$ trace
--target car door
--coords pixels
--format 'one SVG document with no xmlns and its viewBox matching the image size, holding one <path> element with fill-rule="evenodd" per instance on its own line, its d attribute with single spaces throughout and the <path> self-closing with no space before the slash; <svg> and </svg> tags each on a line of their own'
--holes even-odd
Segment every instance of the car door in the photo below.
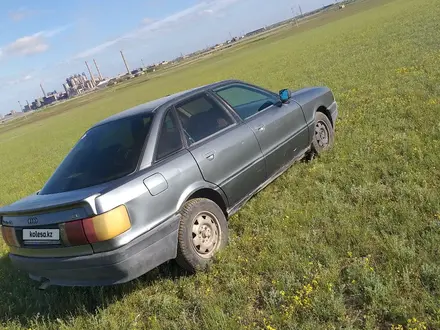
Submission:
<svg viewBox="0 0 440 330">
<path fill-rule="evenodd" d="M 202 93 L 176 104 L 175 108 L 182 125 L 188 144 L 188 148 L 198 165 L 205 180 L 219 186 L 225 193 L 231 207 L 235 205 L 245 198 L 262 184 L 266 178 L 265 163 L 258 141 L 250 128 L 242 123 L 237 122 L 233 115 L 219 102 L 206 93 Z"/>
<path fill-rule="evenodd" d="M 285 104 L 281 104 L 278 95 L 254 86 L 238 83 L 234 83 L 214 90 L 215 93 L 228 104 L 253 131 L 259 142 L 262 151 L 266 161 L 266 166 L 267 174 L 269 178 L 277 172 L 285 165 L 298 156 L 308 147 L 309 143 L 308 129 L 303 112 L 300 106 L 293 101 Z"/>
</svg>

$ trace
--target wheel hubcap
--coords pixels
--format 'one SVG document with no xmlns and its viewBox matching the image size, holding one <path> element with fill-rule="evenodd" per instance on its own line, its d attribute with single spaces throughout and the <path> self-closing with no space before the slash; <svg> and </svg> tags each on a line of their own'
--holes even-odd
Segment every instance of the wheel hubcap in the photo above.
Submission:
<svg viewBox="0 0 440 330">
<path fill-rule="evenodd" d="M 210 258 L 216 250 L 218 246 L 219 240 L 219 227 L 217 218 L 212 214 L 208 212 L 200 212 L 194 219 L 192 229 L 192 240 L 195 251 L 201 256 L 205 258 Z"/>
<path fill-rule="evenodd" d="M 329 143 L 329 132 L 327 126 L 321 121 L 320 121 L 316 124 L 315 129 L 315 138 L 318 144 L 321 148 L 325 148 Z"/>
</svg>

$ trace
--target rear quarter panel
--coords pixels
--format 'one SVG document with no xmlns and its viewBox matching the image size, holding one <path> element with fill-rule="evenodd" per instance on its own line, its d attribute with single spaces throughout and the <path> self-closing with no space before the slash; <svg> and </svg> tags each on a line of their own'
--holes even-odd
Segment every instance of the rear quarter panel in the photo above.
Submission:
<svg viewBox="0 0 440 330">
<path fill-rule="evenodd" d="M 313 87 L 311 88 L 306 88 L 296 91 L 292 95 L 292 99 L 299 103 L 303 110 L 308 127 L 309 126 L 314 126 L 314 120 L 316 111 L 321 107 L 329 108 L 335 100 L 332 91 L 327 87 Z"/>
<path fill-rule="evenodd" d="M 207 188 L 216 189 L 216 187 L 204 181 L 196 162 L 188 150 L 183 150 L 160 163 L 154 165 L 145 170 L 141 170 L 134 178 L 122 185 L 103 194 L 96 199 L 96 206 L 99 213 L 106 212 L 124 203 L 127 208 L 132 226 L 127 232 L 110 241 L 93 244 L 93 251 L 98 252 L 110 250 L 126 244 L 164 222 L 178 212 L 180 208 L 189 196 L 199 189 Z M 166 180 L 166 184 L 161 184 L 160 194 L 155 192 L 151 193 L 144 183 L 144 180 L 158 173 Z"/>
</svg>

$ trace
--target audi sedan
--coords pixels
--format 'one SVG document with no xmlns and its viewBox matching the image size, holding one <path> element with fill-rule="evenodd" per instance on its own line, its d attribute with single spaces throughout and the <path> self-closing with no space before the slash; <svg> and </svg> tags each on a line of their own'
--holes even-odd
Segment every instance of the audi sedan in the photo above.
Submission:
<svg viewBox="0 0 440 330">
<path fill-rule="evenodd" d="M 228 218 L 237 211 L 252 197 L 285 171 L 295 162 L 305 157 L 310 158 L 327 150 L 333 145 L 338 109 L 333 93 L 328 87 L 314 87 L 297 90 L 284 89 L 276 92 L 239 80 L 227 80 L 170 95 L 119 113 L 96 124 L 84 133 L 44 185 L 40 191 L 0 209 L 3 238 L 10 250 L 9 256 L 14 266 L 26 272 L 44 288 L 50 285 L 73 286 L 97 286 L 119 284 L 135 279 L 167 261 L 174 259 L 184 268 L 192 272 L 205 267 L 217 252 L 226 246 L 228 241 Z"/>
</svg>

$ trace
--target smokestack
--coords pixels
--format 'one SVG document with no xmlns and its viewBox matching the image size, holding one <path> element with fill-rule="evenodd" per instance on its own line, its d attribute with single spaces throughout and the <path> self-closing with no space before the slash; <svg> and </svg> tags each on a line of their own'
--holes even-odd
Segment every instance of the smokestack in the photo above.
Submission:
<svg viewBox="0 0 440 330">
<path fill-rule="evenodd" d="M 90 75 L 92 83 L 92 86 L 95 86 L 96 85 L 93 75 L 87 62 L 86 60 L 85 63 Z"/>
<path fill-rule="evenodd" d="M 98 66 L 94 58 L 93 61 L 94 63 L 99 76 L 100 81 L 104 80 L 103 79 L 103 78 L 100 71 Z"/>
<path fill-rule="evenodd" d="M 40 82 L 40 87 L 45 98 L 46 97 L 47 97 L 46 93 L 41 83 Z"/>
<path fill-rule="evenodd" d="M 127 63 L 123 54 L 122 49 L 120 52 L 126 68 L 127 70 L 127 72 L 130 76 L 130 71 Z"/>
</svg>

